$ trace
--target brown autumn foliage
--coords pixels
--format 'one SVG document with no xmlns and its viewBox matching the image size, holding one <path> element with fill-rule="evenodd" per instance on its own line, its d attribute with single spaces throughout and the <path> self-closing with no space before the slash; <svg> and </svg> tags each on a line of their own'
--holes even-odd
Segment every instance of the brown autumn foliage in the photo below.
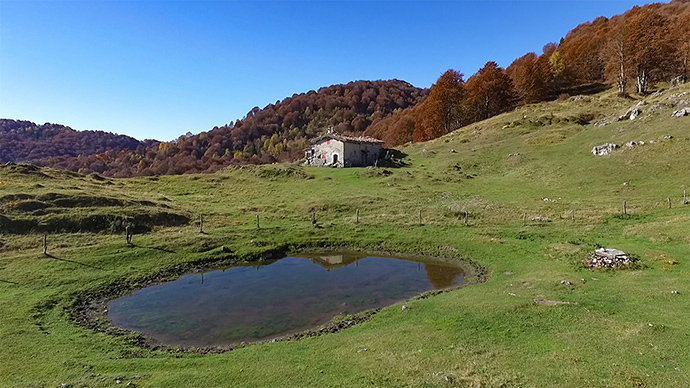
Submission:
<svg viewBox="0 0 690 388">
<path fill-rule="evenodd" d="M 0 163 L 15 162 L 27 162 L 36 161 L 52 157 L 75 156 L 82 154 L 92 154 L 101 153 L 110 150 L 133 150 L 138 147 L 157 146 L 158 142 L 149 140 L 142 142 L 134 138 L 124 135 L 120 135 L 102 131 L 77 131 L 64 125 L 47 123 L 41 125 L 28 121 L 5 119 L 0 119 Z"/>
<path fill-rule="evenodd" d="M 511 110 L 514 106 L 516 98 L 511 80 L 503 69 L 499 67 L 496 62 L 491 61 L 486 63 L 484 67 L 471 77 L 468 80 L 465 86 L 466 92 L 466 109 L 470 121 L 474 122 L 486 119 L 504 112 Z"/>
<path fill-rule="evenodd" d="M 610 26 L 606 17 L 600 17 L 591 22 L 584 23 L 571 30 L 559 44 L 556 52 L 562 59 L 564 77 L 568 80 L 568 84 L 581 84 L 595 82 L 599 82 L 604 80 L 604 63 L 601 59 L 600 54 L 607 43 L 608 30 Z"/>
<path fill-rule="evenodd" d="M 504 72 L 510 80 L 511 88 L 508 93 L 512 98 L 505 97 L 498 100 L 503 102 L 498 109 L 480 109 L 482 96 L 486 104 L 486 84 L 480 81 L 484 72 L 490 72 L 486 66 L 466 82 L 462 108 L 465 116 L 461 123 L 467 123 L 483 119 L 513 108 L 517 104 L 524 104 L 553 99 L 562 94 L 566 94 L 580 86 L 607 81 L 617 83 L 623 93 L 630 81 L 635 81 L 638 92 L 646 93 L 650 82 L 669 80 L 678 76 L 690 82 L 690 0 L 674 0 L 667 4 L 653 4 L 635 8 L 622 15 L 618 15 L 611 18 L 600 17 L 580 25 L 569 32 L 558 44 L 552 43 L 545 45 L 542 54 L 529 53 L 515 60 Z M 393 146 L 412 141 L 421 141 L 442 135 L 450 129 L 441 121 L 439 102 L 430 98 L 418 106 L 404 110 L 384 119 L 373 122 L 367 133 L 386 141 L 386 145 Z M 504 86 L 500 89 L 505 91 L 505 81 L 500 81 Z M 411 133 L 413 123 L 417 129 Z"/>
<path fill-rule="evenodd" d="M 386 117 L 375 121 L 370 125 L 364 133 L 364 135 L 380 139 L 385 142 L 386 147 L 395 147 L 413 141 L 413 137 L 416 123 L 416 118 L 421 115 L 420 111 L 423 104 L 421 103 L 407 109 L 402 109 L 394 111 L 392 115 Z"/>
<path fill-rule="evenodd" d="M 506 70 L 513 84 L 515 92 L 522 103 L 527 104 L 546 100 L 551 98 L 555 92 L 552 89 L 552 75 L 549 62 L 550 55 L 546 54 L 538 56 L 534 53 L 528 53 L 514 61 Z"/>
<path fill-rule="evenodd" d="M 96 172 L 114 176 L 173 174 L 216 171 L 229 165 L 266 163 L 294 160 L 300 157 L 310 138 L 317 136 L 330 127 L 341 133 L 362 134 L 383 139 L 389 147 L 412 141 L 425 141 L 443 135 L 461 126 L 499 114 L 518 105 L 553 99 L 585 84 L 607 82 L 616 83 L 622 95 L 633 82 L 639 94 L 647 93 L 652 83 L 677 78 L 690 81 L 690 0 L 674 0 L 666 4 L 649 4 L 610 18 L 601 17 L 576 27 L 557 43 L 545 44 L 542 54 L 529 53 L 517 59 L 504 70 L 491 61 L 465 82 L 460 72 L 451 69 L 445 72 L 430 90 L 416 88 L 402 81 L 357 81 L 296 95 L 261 109 L 255 107 L 242 119 L 197 135 L 188 134 L 168 143 L 162 143 L 154 147 L 142 146 L 119 151 L 105 146 L 107 150 L 96 155 L 87 146 L 57 155 L 79 155 L 42 159 L 41 164 L 87 173 Z M 44 155 L 34 147 L 29 153 L 43 157 L 56 155 L 51 153 Z M 25 149 L 15 137 L 13 141 L 16 149 Z"/>
<path fill-rule="evenodd" d="M 672 2 L 671 5 L 677 6 L 671 17 L 670 28 L 670 37 L 672 48 L 672 57 L 670 67 L 676 71 L 671 70 L 670 76 L 679 76 L 683 82 L 690 82 L 690 1 L 684 3 L 678 2 Z"/>
<path fill-rule="evenodd" d="M 95 155 L 80 155 L 76 157 L 61 157 L 44 160 L 41 164 L 88 174 L 94 172 L 108 176 L 120 177 L 208 172 L 214 172 L 231 165 L 248 164 L 261 164 L 294 160 L 302 156 L 310 138 L 318 136 L 330 127 L 340 133 L 361 134 L 372 122 L 389 116 L 395 111 L 414 106 L 426 96 L 427 90 L 417 88 L 403 81 L 392 80 L 388 81 L 360 81 L 327 87 L 290 97 L 262 109 L 255 107 L 242 119 L 197 135 L 187 134 L 171 142 L 162 143 L 154 148 L 139 147 L 135 150 L 109 151 Z"/>
<path fill-rule="evenodd" d="M 465 84 L 463 80 L 463 75 L 457 71 L 450 69 L 443 74 L 431 88 L 430 94 L 419 109 L 415 124 L 415 129 L 413 133 L 413 140 L 416 142 L 426 141 L 443 135 L 469 122 L 468 121 L 465 110 L 464 102 L 465 96 Z"/>
<path fill-rule="evenodd" d="M 641 95 L 646 95 L 650 81 L 662 80 L 671 70 L 673 59 L 673 43 L 670 32 L 670 19 L 658 8 L 659 4 L 654 4 L 644 7 L 635 7 L 623 15 L 613 18 L 610 22 L 612 26 L 609 31 L 608 44 L 601 54 L 606 64 L 606 72 L 611 80 L 615 78 L 619 93 L 625 94 L 629 80 L 634 80 L 636 84 L 636 92 Z"/>
</svg>

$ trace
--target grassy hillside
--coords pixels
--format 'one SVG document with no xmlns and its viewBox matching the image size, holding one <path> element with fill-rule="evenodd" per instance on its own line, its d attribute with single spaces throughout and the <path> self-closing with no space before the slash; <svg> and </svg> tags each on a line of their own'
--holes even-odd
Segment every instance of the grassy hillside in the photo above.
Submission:
<svg viewBox="0 0 690 388">
<path fill-rule="evenodd" d="M 616 120 L 639 101 L 616 97 L 614 92 L 528 106 L 461 129 L 434 141 L 402 147 L 410 166 L 397 169 L 312 169 L 289 164 L 225 169 L 217 174 L 114 179 L 13 166 L 0 167 L 0 200 L 6 223 L 22 220 L 43 225 L 58 214 L 82 222 L 93 215 L 109 214 L 112 223 L 97 232 L 49 234 L 49 257 L 42 256 L 40 233 L 0 235 L 0 386 L 75 386 L 103 387 L 131 383 L 137 386 L 246 386 L 537 387 L 685 387 L 690 379 L 690 324 L 685 313 L 689 299 L 690 207 L 680 203 L 690 180 L 684 162 L 690 150 L 690 117 L 670 118 L 673 111 L 690 104 L 690 85 L 650 95 L 636 120 Z M 181 269 L 215 260 L 253 260 L 274 249 L 307 246 L 343 246 L 372 251 L 420 252 L 453 260 L 468 259 L 488 268 L 488 281 L 425 299 L 387 307 L 366 322 L 340 332 L 302 340 L 251 345 L 220 354 L 198 354 L 138 347 L 136 334 L 113 335 L 84 328 L 70 319 L 71 306 L 79 296 L 118 284 L 133 287 L 144 278 L 164 269 Z M 204 235 L 192 221 L 183 226 L 155 226 L 150 233 L 134 235 L 134 246 L 126 247 L 117 214 L 131 218 L 146 212 L 165 212 L 195 220 L 204 213 Z M 598 246 L 622 249 L 640 259 L 640 268 L 612 271 L 586 269 L 582 262 Z M 610 142 L 621 144 L 644 140 L 645 145 L 619 149 L 607 156 L 592 156 L 591 147 Z M 101 198 L 97 200 L 54 202 L 58 198 Z M 316 212 L 319 228 L 311 227 L 311 212 Z M 624 200 L 629 214 L 621 214 Z M 258 213 L 262 228 L 255 228 Z M 353 222 L 359 208 L 360 223 Z"/>
</svg>

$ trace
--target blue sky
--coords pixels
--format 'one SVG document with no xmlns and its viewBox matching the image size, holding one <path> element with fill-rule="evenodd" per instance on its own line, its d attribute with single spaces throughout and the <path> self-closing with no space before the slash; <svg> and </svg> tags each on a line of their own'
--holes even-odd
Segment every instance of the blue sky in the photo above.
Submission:
<svg viewBox="0 0 690 388">
<path fill-rule="evenodd" d="M 560 40 L 573 27 L 601 15 L 610 17 L 647 2 L 618 0 L 602 1 L 349 1 L 272 1 L 14 1 L 0 0 L 0 117 L 63 124 L 78 129 L 99 129 L 144 138 L 171 140 L 187 132 L 198 133 L 243 117 L 254 106 L 263 107 L 293 94 L 356 80 L 401 79 L 419 87 L 428 87 L 447 69 L 454 68 L 469 77 L 491 59 L 503 67 L 529 51 L 540 52 L 544 44 Z"/>
</svg>

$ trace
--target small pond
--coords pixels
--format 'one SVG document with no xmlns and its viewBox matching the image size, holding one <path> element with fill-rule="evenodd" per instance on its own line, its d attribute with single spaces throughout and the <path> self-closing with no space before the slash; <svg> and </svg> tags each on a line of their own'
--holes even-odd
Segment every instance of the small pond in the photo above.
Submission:
<svg viewBox="0 0 690 388">
<path fill-rule="evenodd" d="M 110 302 L 107 315 L 114 325 L 143 333 L 163 343 L 182 346 L 214 346 L 271 339 L 309 329 L 328 322 L 338 314 L 352 314 L 373 308 L 382 307 L 407 299 L 428 290 L 445 288 L 463 283 L 464 268 L 447 264 L 432 263 L 408 258 L 402 259 L 364 256 L 360 254 L 320 253 L 288 257 L 262 265 L 231 267 L 208 272 L 185 275 L 174 281 L 145 288 Z"/>
</svg>

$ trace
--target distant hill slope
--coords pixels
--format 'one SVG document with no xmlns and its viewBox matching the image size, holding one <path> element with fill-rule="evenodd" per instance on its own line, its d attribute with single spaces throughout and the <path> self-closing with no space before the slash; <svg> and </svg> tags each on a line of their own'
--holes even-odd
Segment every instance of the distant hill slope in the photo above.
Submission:
<svg viewBox="0 0 690 388">
<path fill-rule="evenodd" d="M 72 157 L 53 158 L 42 161 L 42 165 L 86 173 L 94 172 L 119 177 L 207 172 L 213 172 L 230 165 L 271 163 L 277 161 L 290 161 L 300 157 L 310 138 L 320 135 L 330 126 L 340 133 L 362 134 L 372 122 L 419 103 L 427 96 L 428 90 L 415 87 L 406 82 L 398 80 L 383 81 L 359 81 L 327 87 L 301 94 L 297 94 L 263 108 L 255 107 L 241 120 L 195 135 L 184 135 L 174 141 L 145 149 L 131 149 L 78 158 Z"/>
<path fill-rule="evenodd" d="M 103 153 L 68 151 L 53 153 L 30 144 L 31 160 L 40 159 L 42 165 L 86 173 L 94 172 L 116 177 L 213 172 L 230 165 L 273 163 L 300 159 L 310 140 L 332 126 L 337 133 L 362 134 L 382 139 L 388 147 L 413 142 L 422 142 L 437 138 L 460 128 L 512 110 L 520 106 L 558 99 L 567 99 L 570 95 L 591 94 L 606 89 L 606 85 L 616 84 L 619 97 L 625 97 L 633 88 L 639 96 L 649 95 L 656 82 L 682 84 L 690 79 L 690 0 L 674 0 L 669 3 L 655 3 L 633 8 L 621 15 L 599 18 L 576 27 L 557 43 L 546 43 L 541 54 L 527 53 L 504 69 L 491 60 L 466 80 L 460 71 L 448 69 L 430 89 L 419 89 L 403 81 L 360 81 L 327 87 L 290 97 L 262 108 L 255 107 L 242 119 L 197 135 L 187 134 L 172 142 L 146 147 L 101 148 Z"/>
<path fill-rule="evenodd" d="M 542 53 L 528 53 L 516 59 L 504 70 L 491 61 L 465 81 L 461 72 L 450 69 L 433 85 L 428 99 L 422 104 L 375 122 L 367 130 L 366 134 L 386 141 L 389 147 L 413 141 L 420 142 L 436 138 L 463 126 L 509 111 L 518 106 L 586 93 L 583 85 L 615 84 L 621 96 L 633 91 L 639 95 L 647 95 L 655 82 L 684 83 L 690 79 L 690 0 L 674 0 L 669 3 L 657 3 L 634 7 L 623 14 L 609 18 L 601 16 L 592 21 L 578 25 L 557 43 L 545 43 Z M 601 91 L 599 87 L 593 87 L 590 92 Z"/>
<path fill-rule="evenodd" d="M 100 131 L 77 131 L 64 125 L 47 123 L 41 125 L 28 121 L 5 119 L 0 119 L 0 162 L 24 162 L 31 161 L 35 162 L 44 159 L 54 157 L 76 157 L 80 155 L 91 155 L 105 152 L 111 150 L 134 150 L 138 147 L 155 146 L 159 143 L 155 141 L 142 142 L 129 136 Z"/>
</svg>

